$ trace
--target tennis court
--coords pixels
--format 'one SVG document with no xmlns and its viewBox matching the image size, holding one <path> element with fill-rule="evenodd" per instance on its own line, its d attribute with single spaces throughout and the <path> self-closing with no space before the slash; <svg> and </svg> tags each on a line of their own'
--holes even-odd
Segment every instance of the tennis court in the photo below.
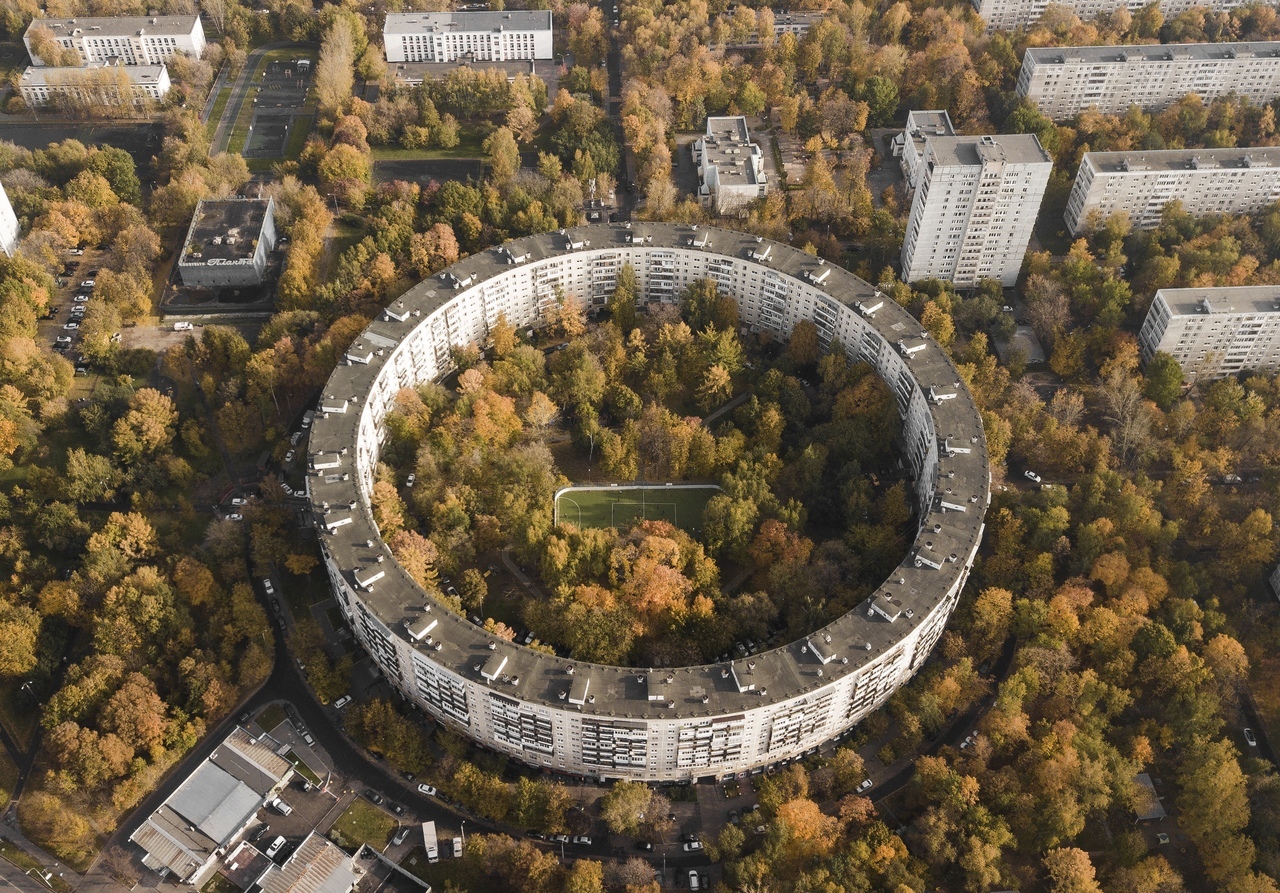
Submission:
<svg viewBox="0 0 1280 893">
<path fill-rule="evenodd" d="M 568 523 L 579 527 L 627 529 L 642 520 L 664 520 L 692 534 L 700 533 L 705 504 L 721 490 L 717 485 L 666 484 L 662 485 L 577 486 L 563 489 L 556 494 L 554 513 L 556 523 Z"/>
</svg>

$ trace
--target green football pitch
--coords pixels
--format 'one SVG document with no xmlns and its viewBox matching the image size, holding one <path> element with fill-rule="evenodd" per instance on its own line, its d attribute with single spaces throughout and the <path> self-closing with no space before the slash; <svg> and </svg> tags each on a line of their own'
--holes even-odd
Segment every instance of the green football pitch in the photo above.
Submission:
<svg viewBox="0 0 1280 893">
<path fill-rule="evenodd" d="M 555 523 L 568 523 L 580 527 L 626 529 L 641 520 L 664 520 L 692 534 L 700 533 L 705 504 L 721 490 L 717 485 L 674 485 L 576 486 L 563 489 L 555 495 Z"/>
</svg>

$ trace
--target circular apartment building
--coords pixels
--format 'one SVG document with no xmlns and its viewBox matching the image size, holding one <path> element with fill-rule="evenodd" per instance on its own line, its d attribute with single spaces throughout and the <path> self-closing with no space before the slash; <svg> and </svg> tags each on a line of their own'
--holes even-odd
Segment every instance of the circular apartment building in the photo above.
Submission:
<svg viewBox="0 0 1280 893">
<path fill-rule="evenodd" d="M 324 389 L 311 434 L 307 485 L 326 566 L 340 605 L 362 645 L 395 686 L 439 721 L 476 742 L 536 767 L 586 776 L 656 781 L 730 775 L 797 757 L 840 734 L 881 704 L 924 663 L 958 600 L 981 540 L 991 478 L 981 418 L 953 363 L 913 317 L 858 277 L 785 245 L 730 231 L 670 224 L 588 225 L 521 239 L 468 258 L 402 294 L 354 341 Z M 745 660 L 667 669 L 602 666 L 553 656 L 493 638 L 434 599 L 397 564 L 373 520 L 368 502 L 386 417 L 401 389 L 451 372 L 450 347 L 484 342 L 500 313 L 518 327 L 543 325 L 560 294 L 595 308 L 607 302 L 624 263 L 636 270 L 643 302 L 677 302 L 685 286 L 707 277 L 738 303 L 743 326 L 784 339 L 801 319 L 814 322 L 824 346 L 838 340 L 852 360 L 869 363 L 897 396 L 918 521 L 916 538 L 896 571 L 859 607 L 800 640 Z"/>
</svg>

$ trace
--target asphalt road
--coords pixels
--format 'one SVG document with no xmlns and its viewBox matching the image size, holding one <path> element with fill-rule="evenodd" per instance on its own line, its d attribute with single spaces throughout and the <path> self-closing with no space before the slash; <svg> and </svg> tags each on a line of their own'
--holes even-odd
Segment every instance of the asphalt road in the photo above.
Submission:
<svg viewBox="0 0 1280 893">
<path fill-rule="evenodd" d="M 0 859 L 0 893 L 49 893 L 49 887 L 35 879 L 16 866 L 6 860 Z"/>
</svg>

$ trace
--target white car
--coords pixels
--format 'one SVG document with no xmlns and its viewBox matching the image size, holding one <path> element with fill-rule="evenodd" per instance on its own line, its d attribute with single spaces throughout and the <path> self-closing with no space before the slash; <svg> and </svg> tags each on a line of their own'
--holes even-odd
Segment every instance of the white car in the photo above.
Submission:
<svg viewBox="0 0 1280 893">
<path fill-rule="evenodd" d="M 686 852 L 693 852 L 700 851 L 704 848 L 702 842 L 698 840 L 683 843 L 683 850 Z"/>
<path fill-rule="evenodd" d="M 226 516 L 226 520 L 235 522 L 239 522 L 243 520 L 243 517 L 241 513 L 235 512 L 236 513 L 231 513 Z"/>
<path fill-rule="evenodd" d="M 873 781 L 869 778 L 868 778 L 858 785 L 857 792 L 861 793 L 866 791 L 870 789 L 873 785 Z"/>
<path fill-rule="evenodd" d="M 352 699 L 350 695 L 345 695 L 334 701 L 334 708 L 339 710 L 346 706 Z"/>
<path fill-rule="evenodd" d="M 76 294 L 72 299 L 74 303 L 87 303 L 89 300 L 89 296 L 80 294 Z"/>
<path fill-rule="evenodd" d="M 588 836 L 576 836 L 572 838 L 572 844 L 583 846 L 592 846 L 592 838 Z"/>
<path fill-rule="evenodd" d="M 697 891 L 701 889 L 699 875 L 696 869 L 689 869 L 688 875 L 689 889 L 692 891 Z"/>
<path fill-rule="evenodd" d="M 58 345 L 67 346 L 72 344 L 74 339 L 70 336 L 57 336 L 54 342 Z"/>
<path fill-rule="evenodd" d="M 426 796 L 437 796 L 437 788 L 427 784 L 419 784 L 417 787 L 418 792 Z"/>
<path fill-rule="evenodd" d="M 1033 482 L 1038 484 L 1041 483 L 1041 477 L 1037 474 L 1029 469 L 1024 472 L 1024 477 Z"/>
<path fill-rule="evenodd" d="M 247 503 L 247 499 L 244 497 L 233 497 L 230 501 L 230 505 L 235 506 L 243 506 Z"/>
<path fill-rule="evenodd" d="M 275 595 L 275 591 L 272 582 L 269 578 L 263 578 L 262 583 L 265 593 L 269 596 Z"/>
<path fill-rule="evenodd" d="M 75 330 L 79 328 L 79 322 L 72 321 L 67 323 L 63 326 L 64 330 Z"/>
<path fill-rule="evenodd" d="M 193 330 L 194 326 L 191 322 L 180 321 L 174 323 L 173 328 L 174 331 L 188 331 Z"/>
<path fill-rule="evenodd" d="M 296 455 L 296 450 L 291 449 L 286 452 L 284 458 L 284 462 L 287 464 L 292 462 Z"/>
<path fill-rule="evenodd" d="M 86 279 L 81 282 L 80 285 L 81 288 L 87 288 L 91 289 L 95 287 L 96 283 L 96 279 Z"/>
<path fill-rule="evenodd" d="M 1243 736 L 1247 745 L 1251 747 L 1257 747 L 1257 740 L 1253 732 L 1250 728 L 1243 728 Z"/>
<path fill-rule="evenodd" d="M 284 845 L 286 841 L 283 836 L 278 836 L 267 849 L 266 854 L 268 858 L 274 858 Z"/>
</svg>

